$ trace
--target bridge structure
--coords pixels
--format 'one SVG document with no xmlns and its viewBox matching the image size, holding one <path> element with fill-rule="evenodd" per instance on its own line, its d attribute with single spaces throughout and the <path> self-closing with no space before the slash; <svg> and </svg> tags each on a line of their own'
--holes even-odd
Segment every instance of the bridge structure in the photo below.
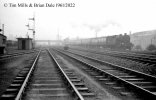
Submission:
<svg viewBox="0 0 156 100">
<path fill-rule="evenodd" d="M 64 45 L 64 41 L 62 40 L 35 40 L 35 44 L 38 45 Z"/>
</svg>

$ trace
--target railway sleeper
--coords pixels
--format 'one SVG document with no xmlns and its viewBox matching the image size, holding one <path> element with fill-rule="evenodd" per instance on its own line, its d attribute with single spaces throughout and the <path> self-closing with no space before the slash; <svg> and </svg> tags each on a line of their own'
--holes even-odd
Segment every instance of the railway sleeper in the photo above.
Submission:
<svg viewBox="0 0 156 100">
<path fill-rule="evenodd" d="M 27 95 L 27 99 L 28 98 L 31 100 L 54 100 L 52 99 L 56 100 L 60 100 L 63 99 L 68 100 L 72 100 L 72 99 L 69 94 L 61 93 L 59 94 L 31 94 Z"/>
<path fill-rule="evenodd" d="M 91 97 L 95 96 L 95 94 L 90 92 L 88 93 L 84 92 L 86 93 L 82 93 L 80 94 L 84 97 Z"/>
<path fill-rule="evenodd" d="M 30 79 L 33 80 L 34 80 L 35 77 L 35 80 L 44 80 L 42 81 L 47 80 L 56 80 L 61 78 L 59 77 L 36 77 L 32 76 L 34 77 Z"/>
<path fill-rule="evenodd" d="M 0 99 L 3 100 L 13 100 L 15 98 L 16 94 L 3 94 Z"/>
<path fill-rule="evenodd" d="M 3 100 L 7 100 L 14 99 L 16 96 L 21 85 L 20 86 L 16 87 L 18 86 L 10 86 L 3 94 L 0 99 Z M 17 84 L 16 83 L 16 85 L 17 85 Z"/>
<path fill-rule="evenodd" d="M 74 76 L 70 77 L 72 76 L 68 77 L 71 79 L 78 79 L 78 78 Z"/>
<path fill-rule="evenodd" d="M 130 92 L 121 92 L 119 93 L 123 96 L 132 96 L 132 93 Z"/>
<path fill-rule="evenodd" d="M 15 94 L 19 91 L 18 90 L 17 88 L 9 88 L 5 91 L 4 95 L 9 94 Z"/>
<path fill-rule="evenodd" d="M 54 83 L 52 84 L 60 83 L 62 81 L 60 80 L 34 80 L 33 82 L 37 83 L 38 84 L 45 84 L 45 83 L 49 84 Z"/>
<path fill-rule="evenodd" d="M 84 83 L 80 82 L 78 83 L 74 83 L 75 87 L 79 88 L 80 87 L 85 87 Z"/>
<path fill-rule="evenodd" d="M 148 81 L 133 81 L 130 83 L 132 83 L 139 86 L 148 86 L 155 85 L 155 83 Z"/>
<path fill-rule="evenodd" d="M 60 93 L 65 94 L 67 91 L 67 89 L 62 87 L 63 88 L 34 88 L 30 90 L 32 91 L 28 93 L 31 94 L 39 94 L 37 93 L 42 94 L 50 94 L 48 95 L 52 94 L 54 95 L 55 94 L 62 94 Z"/>
<path fill-rule="evenodd" d="M 14 80 L 12 84 L 22 84 L 24 81 L 25 80 Z"/>
<path fill-rule="evenodd" d="M 96 78 L 103 78 L 105 77 L 101 75 L 97 75 L 97 76 L 94 77 Z"/>
<path fill-rule="evenodd" d="M 92 76 L 96 76 L 100 74 L 98 73 L 96 73 L 92 71 L 88 71 L 90 72 L 86 72 L 88 73 Z"/>
<path fill-rule="evenodd" d="M 156 92 L 156 86 L 140 86 L 143 88 L 148 90 L 152 92 Z"/>
<path fill-rule="evenodd" d="M 145 81 L 145 79 L 141 78 L 125 78 L 124 80 L 132 82 L 133 80 L 133 82 L 136 81 Z"/>
<path fill-rule="evenodd" d="M 119 76 L 117 77 L 124 78 L 135 78 L 137 76 L 131 75 L 127 75 L 125 76 Z"/>
<path fill-rule="evenodd" d="M 106 85 L 112 86 L 116 86 L 118 84 L 115 82 L 105 82 Z"/>
<path fill-rule="evenodd" d="M 121 90 L 126 89 L 122 86 L 113 86 L 112 88 L 116 90 Z"/>
<path fill-rule="evenodd" d="M 77 90 L 80 92 L 88 92 L 90 90 L 86 87 L 77 87 Z"/>
<path fill-rule="evenodd" d="M 31 84 L 30 87 L 35 88 L 59 88 L 64 87 L 63 84 L 64 83 L 58 83 L 60 84 L 57 83 L 55 84 Z"/>
</svg>

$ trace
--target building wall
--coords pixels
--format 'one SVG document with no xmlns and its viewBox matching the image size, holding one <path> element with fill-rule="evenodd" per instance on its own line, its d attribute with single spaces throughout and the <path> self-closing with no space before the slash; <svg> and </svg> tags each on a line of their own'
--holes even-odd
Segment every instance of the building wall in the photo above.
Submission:
<svg viewBox="0 0 156 100">
<path fill-rule="evenodd" d="M 32 40 L 26 40 L 26 48 L 27 50 L 32 49 Z"/>
<path fill-rule="evenodd" d="M 18 49 L 20 50 L 24 49 L 22 47 L 22 41 L 24 40 L 25 42 L 25 50 L 29 50 L 33 48 L 32 41 L 31 39 L 22 39 L 18 39 Z"/>
<path fill-rule="evenodd" d="M 139 34 L 133 34 L 130 36 L 131 40 L 130 38 L 131 44 L 132 42 L 134 46 L 140 45 L 142 49 L 142 50 L 146 50 L 147 47 L 151 44 L 155 45 L 156 47 L 156 30 L 155 33 L 150 34 L 150 32 L 146 33 L 146 34 L 143 32 Z"/>
<path fill-rule="evenodd" d="M 6 46 L 6 36 L 5 36 L 1 34 L 0 35 L 0 46 Z"/>
<path fill-rule="evenodd" d="M 18 40 L 18 49 L 21 50 L 22 48 L 22 40 Z"/>
<path fill-rule="evenodd" d="M 6 53 L 6 48 L 5 50 L 6 46 L 6 41 L 7 37 L 5 35 L 1 34 L 0 35 L 0 54 L 2 54 Z"/>
</svg>

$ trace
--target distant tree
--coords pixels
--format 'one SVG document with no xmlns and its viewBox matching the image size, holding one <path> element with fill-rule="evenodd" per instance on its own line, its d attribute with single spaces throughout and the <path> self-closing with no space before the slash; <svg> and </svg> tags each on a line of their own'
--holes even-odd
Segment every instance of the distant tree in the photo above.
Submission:
<svg viewBox="0 0 156 100">
<path fill-rule="evenodd" d="M 151 51 L 156 50 L 156 46 L 152 44 L 151 44 L 145 49 Z"/>
</svg>

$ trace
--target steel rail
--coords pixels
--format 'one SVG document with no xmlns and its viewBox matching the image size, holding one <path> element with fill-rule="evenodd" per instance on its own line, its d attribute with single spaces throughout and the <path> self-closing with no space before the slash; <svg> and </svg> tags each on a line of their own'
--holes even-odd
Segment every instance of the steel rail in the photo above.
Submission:
<svg viewBox="0 0 156 100">
<path fill-rule="evenodd" d="M 73 48 L 72 48 L 70 49 L 85 51 L 93 53 L 107 55 L 115 57 L 117 57 L 125 59 L 136 60 L 134 61 L 138 60 L 137 61 L 145 63 L 145 62 L 148 63 L 154 64 L 156 59 L 156 58 L 151 58 L 143 56 L 139 55 L 141 54 L 133 55 L 135 54 L 129 55 L 131 53 L 125 53 L 127 52 L 122 53 L 124 52 L 112 51 L 107 51 L 103 52 L 91 51 L 79 49 L 75 48 L 77 49 Z M 156 56 L 152 56 L 155 57 L 156 57 Z M 147 56 L 149 56 L 148 54 Z"/>
<path fill-rule="evenodd" d="M 152 58 L 145 56 L 136 55 L 132 55 L 127 53 L 126 55 L 126 53 L 124 54 L 120 52 L 107 52 L 109 51 L 105 52 L 96 52 L 96 51 L 93 53 L 101 54 L 108 55 L 121 58 L 125 59 L 126 57 L 126 59 L 135 60 L 142 62 L 151 63 L 151 64 L 155 63 L 156 58 Z M 154 55 L 154 57 L 155 57 L 155 56 Z"/>
<path fill-rule="evenodd" d="M 114 51 L 110 51 L 115 53 L 128 54 L 126 53 L 139 56 L 147 56 L 156 57 L 155 55 L 149 54 L 140 53 L 132 52 L 126 52 Z"/>
<path fill-rule="evenodd" d="M 40 50 L 35 59 L 31 67 L 31 68 L 28 73 L 21 87 L 20 88 L 20 89 L 16 97 L 15 96 L 15 100 L 22 100 L 22 96 L 24 92 L 28 82 L 33 71 L 35 67 L 35 66 L 37 63 L 41 50 Z"/>
<path fill-rule="evenodd" d="M 50 49 L 47 50 L 50 55 L 50 56 L 54 61 L 58 67 L 59 69 L 62 73 L 65 78 L 69 84 L 70 86 L 74 91 L 73 91 L 76 96 L 77 96 L 78 100 L 84 100 L 83 96 L 82 96 L 74 85 L 70 80 L 61 67 L 58 63 L 54 56 L 52 54 L 49 50 Z"/>
<path fill-rule="evenodd" d="M 119 68 L 121 70 L 127 70 L 125 71 L 130 72 L 138 75 L 143 76 L 149 79 L 154 80 L 156 81 L 156 77 L 148 74 L 144 73 L 131 69 L 120 66 L 112 63 L 110 63 L 106 61 L 99 60 L 93 57 L 92 58 L 87 56 L 83 56 L 85 55 L 75 53 L 68 51 L 68 52 L 79 56 L 84 57 L 88 59 L 93 60 L 100 63 L 108 65 L 112 67 Z"/>
<path fill-rule="evenodd" d="M 109 50 L 104 50 L 104 52 L 108 52 L 117 53 L 118 54 L 119 53 L 124 55 L 127 54 L 135 55 L 140 56 L 145 56 L 156 57 L 156 55 L 149 54 L 141 53 L 137 52 L 139 53 L 135 52 L 130 52 L 118 51 L 113 50 L 107 51 Z M 74 49 L 78 49 L 76 48 L 71 48 Z M 79 50 L 80 50 L 80 49 L 79 48 Z M 85 49 L 84 48 L 84 50 L 85 50 Z M 102 53 L 102 52 L 101 51 L 101 53 Z"/>
<path fill-rule="evenodd" d="M 83 56 L 85 55 L 75 53 L 68 51 L 68 52 L 79 56 L 84 57 L 88 59 L 90 59 L 96 61 L 100 63 L 106 64 L 110 66 L 118 68 L 122 70 L 122 69 L 125 70 L 132 72 L 134 72 L 142 75 L 146 77 L 146 76 L 150 77 L 156 81 L 156 77 L 148 74 L 144 73 L 131 69 L 120 66 L 112 63 L 110 63 L 106 61 L 99 60 L 93 57 L 92 58 L 87 56 Z"/>
<path fill-rule="evenodd" d="M 134 90 L 135 88 L 135 91 L 141 92 L 142 90 L 142 94 L 143 94 L 154 99 L 156 98 L 156 94 L 149 91 L 141 87 L 136 85 L 121 78 L 110 73 L 96 67 L 88 63 L 76 58 L 76 57 L 71 56 L 67 54 L 55 49 L 57 51 L 73 59 L 74 59 L 79 62 L 83 64 L 84 64 L 92 69 L 94 69 L 94 71 L 96 71 L 102 74 L 106 74 L 114 78 L 118 81 L 124 82 L 126 86 L 130 87 L 128 86 L 131 86 Z M 151 77 L 154 78 L 156 77 Z"/>
</svg>

